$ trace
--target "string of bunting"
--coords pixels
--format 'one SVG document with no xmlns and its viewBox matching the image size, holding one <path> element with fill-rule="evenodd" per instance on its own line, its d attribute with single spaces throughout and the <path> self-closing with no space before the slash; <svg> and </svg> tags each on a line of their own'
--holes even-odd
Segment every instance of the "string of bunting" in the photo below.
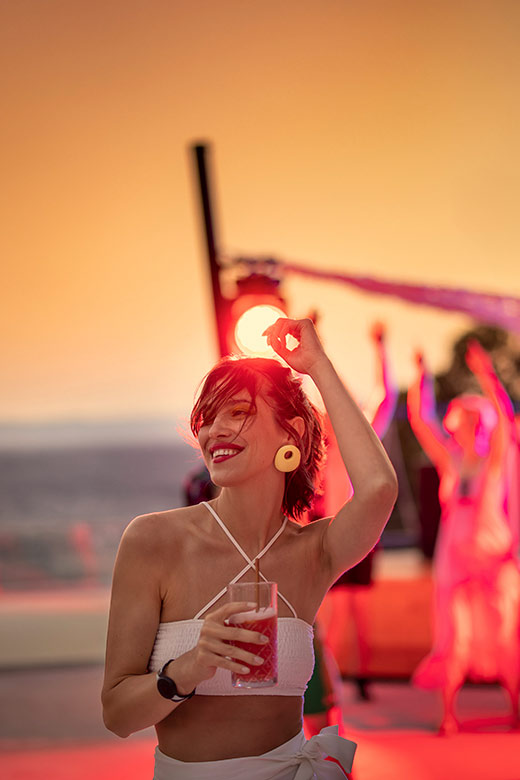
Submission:
<svg viewBox="0 0 520 780">
<path fill-rule="evenodd" d="M 482 322 L 496 325 L 505 329 L 520 333 L 520 298 L 473 291 L 463 288 L 455 288 L 420 285 L 415 285 L 353 274 L 315 269 L 291 262 L 275 261 L 279 274 L 291 273 L 306 277 L 342 283 L 353 286 L 366 292 L 391 296 L 416 304 L 424 304 L 440 309 L 465 313 Z"/>
</svg>

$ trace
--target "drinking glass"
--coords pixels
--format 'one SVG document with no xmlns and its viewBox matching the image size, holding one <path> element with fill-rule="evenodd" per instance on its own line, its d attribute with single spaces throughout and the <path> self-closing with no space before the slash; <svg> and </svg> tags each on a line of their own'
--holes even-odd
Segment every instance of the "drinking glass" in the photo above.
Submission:
<svg viewBox="0 0 520 780">
<path fill-rule="evenodd" d="M 258 632 L 268 637 L 269 641 L 263 645 L 253 643 L 234 641 L 230 644 L 244 649 L 264 659 L 263 665 L 255 666 L 246 664 L 251 670 L 247 673 L 232 672 L 232 687 L 251 688 L 273 686 L 277 684 L 277 582 L 242 582 L 227 585 L 228 601 L 242 601 L 254 603 L 254 607 L 246 611 L 232 615 L 229 619 L 229 624 L 239 626 L 249 630 Z"/>
</svg>

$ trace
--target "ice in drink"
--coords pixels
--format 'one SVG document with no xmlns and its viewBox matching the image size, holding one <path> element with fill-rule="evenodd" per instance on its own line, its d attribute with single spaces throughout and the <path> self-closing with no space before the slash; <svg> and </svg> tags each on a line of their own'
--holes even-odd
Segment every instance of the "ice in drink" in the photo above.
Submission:
<svg viewBox="0 0 520 780">
<path fill-rule="evenodd" d="M 276 609 L 270 606 L 233 615 L 229 620 L 230 624 L 265 635 L 269 640 L 266 644 L 262 644 L 234 641 L 230 643 L 264 659 L 263 664 L 256 666 L 247 662 L 242 662 L 250 668 L 250 673 L 242 673 L 232 672 L 232 686 L 237 687 L 260 687 L 277 685 L 277 618 Z"/>
</svg>

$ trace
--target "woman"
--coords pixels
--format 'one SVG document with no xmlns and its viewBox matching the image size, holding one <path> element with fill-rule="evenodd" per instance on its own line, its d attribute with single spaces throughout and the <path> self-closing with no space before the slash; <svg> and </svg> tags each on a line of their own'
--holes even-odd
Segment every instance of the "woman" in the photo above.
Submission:
<svg viewBox="0 0 520 780">
<path fill-rule="evenodd" d="M 418 377 L 408 392 L 408 410 L 411 426 L 421 445 L 436 467 L 440 478 L 439 495 L 442 513 L 434 560 L 435 594 L 433 648 L 414 673 L 414 681 L 418 686 L 442 690 L 444 710 L 440 731 L 444 734 L 455 732 L 459 727 L 455 712 L 455 697 L 467 677 L 480 681 L 501 682 L 509 696 L 514 724 L 518 720 L 520 583 L 517 554 L 517 529 L 507 511 L 507 467 L 510 449 L 514 444 L 514 424 L 511 404 L 493 369 L 491 360 L 477 342 L 470 342 L 465 359 L 481 386 L 484 396 L 463 395 L 451 401 L 444 419 L 444 432 L 435 420 L 435 404 L 430 378 L 425 371 L 422 357 L 418 355 Z"/>
<path fill-rule="evenodd" d="M 321 432 L 317 414 L 304 395 L 298 380 L 276 360 L 224 359 L 208 374 L 190 420 L 212 480 L 222 491 L 209 503 L 137 517 L 124 532 L 115 566 L 108 636 L 103 700 L 105 725 L 121 737 L 154 724 L 158 735 L 154 779 L 238 777 L 279 780 L 343 777 L 343 772 L 335 762 L 323 760 L 323 754 L 336 757 L 348 772 L 353 754 L 352 744 L 326 731 L 307 743 L 302 732 L 302 696 L 312 671 L 312 623 L 327 589 L 343 571 L 357 562 L 375 545 L 395 501 L 397 489 L 394 472 L 376 435 L 340 381 L 317 336 L 311 321 L 282 319 L 266 330 L 269 345 L 293 370 L 310 375 L 323 396 L 354 490 L 353 498 L 334 516 L 303 527 L 286 517 L 297 517 L 309 505 L 321 453 Z M 257 665 L 257 656 L 229 644 L 233 640 L 263 643 L 260 634 L 228 625 L 225 620 L 245 606 L 226 602 L 225 586 L 243 570 L 243 579 L 254 579 L 254 561 L 259 557 L 263 574 L 279 586 L 279 683 L 275 688 L 232 689 L 229 672 Z M 159 693 L 155 673 L 159 668 L 176 694 L 171 701 Z M 289 334 L 299 342 L 291 352 L 285 344 Z"/>
</svg>

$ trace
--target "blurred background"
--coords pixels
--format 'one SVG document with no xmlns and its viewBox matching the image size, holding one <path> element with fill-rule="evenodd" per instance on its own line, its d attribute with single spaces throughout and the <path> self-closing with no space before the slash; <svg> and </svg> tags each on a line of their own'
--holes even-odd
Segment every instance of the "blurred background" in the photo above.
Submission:
<svg viewBox="0 0 520 780">
<path fill-rule="evenodd" d="M 407 425 L 403 396 L 412 377 L 414 350 L 422 349 L 437 379 L 439 408 L 466 386 L 460 346 L 475 332 L 490 351 L 517 409 L 520 396 L 520 347 L 514 317 L 501 322 L 371 292 L 320 276 L 319 272 L 431 288 L 454 288 L 460 292 L 519 298 L 520 106 L 520 5 L 514 0 L 467 0 L 411 3 L 404 0 L 264 0 L 147 0 L 20 0 L 0 5 L 0 32 L 5 112 L 1 132 L 4 226 L 0 238 L 4 266 L 0 336 L 4 367 L 0 391 L 0 618 L 3 636 L 0 663 L 4 670 L 53 669 L 102 662 L 110 577 L 120 535 L 133 516 L 182 504 L 184 480 L 201 464 L 187 437 L 187 421 L 198 383 L 220 354 L 193 145 L 206 145 L 215 233 L 224 296 L 240 297 L 235 275 L 257 273 L 257 265 L 235 265 L 236 258 L 275 258 L 276 291 L 294 318 L 317 312 L 321 337 L 345 381 L 363 406 L 373 404 L 376 366 L 369 334 L 374 321 L 384 322 L 389 363 L 402 397 L 385 443 L 401 477 L 401 497 L 385 533 L 377 570 L 385 588 L 401 588 L 392 603 L 418 616 L 416 635 L 406 638 L 389 631 L 385 606 L 373 633 L 386 638 L 373 657 L 373 676 L 406 679 L 429 645 L 429 569 L 438 518 L 435 475 Z M 7 741 L 21 737 L 14 725 L 2 735 Z M 348 638 L 341 670 L 348 677 Z M 283 262 L 318 275 L 292 271 Z"/>
</svg>

